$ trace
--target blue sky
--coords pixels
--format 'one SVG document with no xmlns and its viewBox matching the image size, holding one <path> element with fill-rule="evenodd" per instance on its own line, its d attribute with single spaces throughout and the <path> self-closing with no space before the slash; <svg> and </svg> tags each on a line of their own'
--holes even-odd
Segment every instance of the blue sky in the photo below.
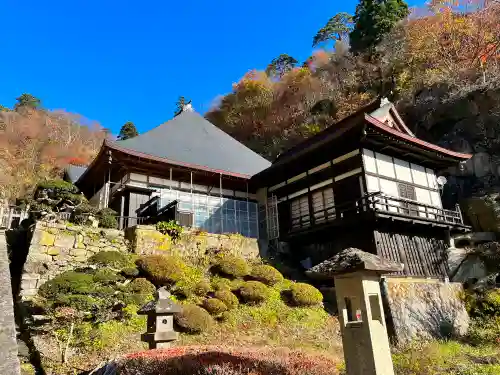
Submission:
<svg viewBox="0 0 500 375">
<path fill-rule="evenodd" d="M 33 1 L 3 0 L 2 5 L 2 21 L 0 25 L 2 40 L 2 57 L 0 61 L 0 104 L 11 107 L 21 93 L 28 92 L 42 99 L 44 106 L 51 109 L 64 109 L 97 121 L 116 134 L 125 121 L 133 121 L 141 133 L 171 118 L 177 96 L 183 95 L 192 99 L 194 108 L 202 113 L 209 109 L 215 98 L 231 90 L 231 85 L 250 69 L 264 69 L 270 60 L 281 53 L 287 53 L 302 61 L 310 56 L 312 36 L 338 11 L 354 12 L 357 1 L 320 0 L 312 2 L 293 0 L 282 2 L 255 0 L 250 2 L 222 0 L 167 1 L 65 0 Z"/>
</svg>

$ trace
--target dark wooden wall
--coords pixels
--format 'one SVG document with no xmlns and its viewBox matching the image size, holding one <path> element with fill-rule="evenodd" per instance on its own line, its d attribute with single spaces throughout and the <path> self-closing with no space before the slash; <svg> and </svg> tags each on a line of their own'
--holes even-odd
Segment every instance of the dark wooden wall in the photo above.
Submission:
<svg viewBox="0 0 500 375">
<path fill-rule="evenodd" d="M 387 228 L 380 228 L 374 231 L 377 254 L 383 257 L 405 264 L 405 270 L 397 274 L 407 276 L 432 277 L 443 277 L 447 276 L 447 263 L 445 259 L 445 249 L 448 248 L 445 230 L 427 232 L 411 230 L 410 226 L 407 230 L 395 230 Z"/>
<path fill-rule="evenodd" d="M 149 193 L 143 192 L 131 192 L 126 196 L 125 203 L 125 211 L 124 209 L 125 216 L 133 217 L 137 217 L 136 210 L 140 208 L 140 206 L 147 202 L 150 198 Z M 128 219 L 128 227 L 132 226 L 137 224 L 137 221 L 133 219 Z"/>
</svg>

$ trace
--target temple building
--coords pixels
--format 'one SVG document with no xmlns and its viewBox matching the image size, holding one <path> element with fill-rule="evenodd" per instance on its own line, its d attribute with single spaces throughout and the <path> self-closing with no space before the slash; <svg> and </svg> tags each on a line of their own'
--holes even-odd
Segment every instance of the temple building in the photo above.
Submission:
<svg viewBox="0 0 500 375">
<path fill-rule="evenodd" d="M 119 226 L 123 228 L 146 222 L 175 219 L 183 225 L 217 233 L 236 233 L 260 239 L 275 247 L 288 247 L 291 258 L 308 266 L 317 264 L 344 249 L 354 247 L 404 264 L 404 269 L 398 274 L 409 276 L 446 277 L 444 253 L 452 233 L 468 230 L 458 207 L 444 207 L 440 198 L 446 179 L 442 172 L 461 165 L 472 156 L 455 152 L 417 138 L 404 122 L 392 103 L 384 99 L 378 100 L 281 154 L 272 164 L 216 127 L 194 111 L 189 105 L 173 119 L 139 136 L 121 141 L 105 141 L 98 155 L 88 168 L 70 169 L 66 173 L 95 206 L 113 208 L 120 215 Z"/>
</svg>

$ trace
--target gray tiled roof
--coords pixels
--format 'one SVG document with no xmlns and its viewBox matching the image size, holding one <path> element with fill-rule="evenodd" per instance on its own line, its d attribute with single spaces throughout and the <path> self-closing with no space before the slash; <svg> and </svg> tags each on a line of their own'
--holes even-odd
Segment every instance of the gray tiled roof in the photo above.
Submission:
<svg viewBox="0 0 500 375">
<path fill-rule="evenodd" d="M 251 176 L 269 167 L 271 163 L 236 140 L 195 112 L 189 111 L 184 111 L 173 119 L 151 130 L 136 137 L 121 141 L 116 141 L 115 145 L 137 152 L 174 161 L 201 166 L 223 171 L 247 175 Z"/>
<path fill-rule="evenodd" d="M 75 183 L 80 178 L 82 174 L 86 171 L 87 167 L 69 165 L 66 169 L 66 173 L 70 181 L 70 182 Z"/>
</svg>

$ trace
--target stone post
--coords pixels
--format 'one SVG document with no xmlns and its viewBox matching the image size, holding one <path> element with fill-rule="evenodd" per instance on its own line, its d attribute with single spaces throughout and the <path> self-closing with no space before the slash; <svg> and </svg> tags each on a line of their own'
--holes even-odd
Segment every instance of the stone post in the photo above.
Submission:
<svg viewBox="0 0 500 375">
<path fill-rule="evenodd" d="M 336 296 L 337 301 L 347 375 L 394 375 L 394 372 L 380 289 L 381 274 L 391 272 L 402 271 L 402 265 L 393 262 L 372 254 L 364 252 L 358 249 L 349 248 L 307 271 L 309 276 L 319 279 L 334 279 Z"/>
<path fill-rule="evenodd" d="M 173 302 L 170 298 L 170 293 L 163 287 L 158 289 L 156 299 L 147 303 L 138 312 L 138 314 L 147 315 L 147 329 L 146 333 L 142 334 L 142 340 L 149 344 L 149 349 L 166 348 L 170 347 L 172 341 L 175 341 L 178 337 L 178 333 L 174 331 L 173 322 L 173 314 L 181 311 L 181 307 Z"/>
</svg>

